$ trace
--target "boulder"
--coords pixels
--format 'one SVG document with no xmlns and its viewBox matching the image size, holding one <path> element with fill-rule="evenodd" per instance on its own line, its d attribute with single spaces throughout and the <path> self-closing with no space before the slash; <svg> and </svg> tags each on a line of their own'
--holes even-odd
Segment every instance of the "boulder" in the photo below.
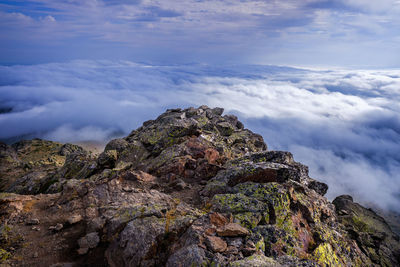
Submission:
<svg viewBox="0 0 400 267">
<path fill-rule="evenodd" d="M 220 227 L 221 228 L 217 228 L 217 235 L 224 237 L 230 237 L 245 236 L 249 234 L 249 231 L 245 228 L 235 223 L 229 223 L 225 225 Z"/>
<path fill-rule="evenodd" d="M 352 197 L 348 195 L 342 195 L 334 199 L 333 204 L 334 204 L 340 221 L 345 227 L 350 236 L 355 239 L 361 250 L 371 259 L 373 263 L 382 266 L 400 266 L 400 247 L 398 235 L 394 233 L 384 219 L 372 210 L 363 207 L 359 204 L 354 202 Z"/>
</svg>

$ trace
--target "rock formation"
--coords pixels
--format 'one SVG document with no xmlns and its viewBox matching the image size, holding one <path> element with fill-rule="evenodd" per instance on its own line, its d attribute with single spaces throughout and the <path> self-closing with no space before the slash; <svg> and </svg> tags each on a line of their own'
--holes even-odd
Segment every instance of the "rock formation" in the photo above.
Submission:
<svg viewBox="0 0 400 267">
<path fill-rule="evenodd" d="M 382 218 L 372 211 L 354 203 L 350 196 L 340 196 L 331 203 L 324 197 L 328 186 L 309 177 L 307 167 L 295 161 L 290 152 L 268 151 L 262 137 L 244 128 L 243 124 L 233 115 L 222 116 L 223 109 L 203 107 L 168 110 L 156 119 L 145 123 L 126 137 L 109 141 L 103 153 L 96 157 L 77 146 L 40 140 L 22 141 L 11 146 L 0 144 L 0 175 L 3 193 L 0 193 L 0 262 L 6 266 L 253 266 L 400 266 L 400 248 L 399 239 Z"/>
</svg>

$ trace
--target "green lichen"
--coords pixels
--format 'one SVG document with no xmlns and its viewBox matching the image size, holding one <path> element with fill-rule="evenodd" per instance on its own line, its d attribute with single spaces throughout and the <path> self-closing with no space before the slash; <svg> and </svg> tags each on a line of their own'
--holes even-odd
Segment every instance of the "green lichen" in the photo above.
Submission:
<svg viewBox="0 0 400 267">
<path fill-rule="evenodd" d="M 275 222 L 278 227 L 287 230 L 293 230 L 290 223 L 292 221 L 288 218 L 290 210 L 290 200 L 288 194 L 284 191 L 280 191 L 280 185 L 277 183 L 260 184 L 256 183 L 245 183 L 234 186 L 238 191 L 250 197 L 255 198 L 264 202 L 268 204 L 273 210 L 275 218 Z M 269 213 L 265 211 L 265 215 L 266 222 L 270 222 L 271 218 Z M 265 210 L 268 211 L 268 209 Z"/>
<path fill-rule="evenodd" d="M 352 223 L 358 231 L 363 232 L 372 232 L 373 230 L 369 228 L 369 227 L 365 221 L 361 218 L 356 216 L 353 216 L 351 217 Z"/>
<path fill-rule="evenodd" d="M 142 140 L 142 142 L 152 145 L 153 145 L 157 144 L 160 140 L 161 139 L 165 136 L 166 136 L 165 131 L 162 131 L 154 130 L 152 131 L 143 133 Z"/>
<path fill-rule="evenodd" d="M 132 164 L 131 162 L 119 161 L 116 166 L 113 170 L 117 171 L 121 171 L 129 169 L 131 166 L 132 168 Z"/>
<path fill-rule="evenodd" d="M 119 217 L 123 223 L 130 221 L 136 218 L 141 217 L 146 211 L 147 206 L 135 206 L 133 207 L 125 208 L 121 210 L 119 210 L 116 216 L 117 217 Z"/>
<path fill-rule="evenodd" d="M 200 116 L 196 118 L 196 120 L 198 123 L 198 127 L 202 128 L 203 127 L 208 123 L 208 120 L 206 116 Z"/>
<path fill-rule="evenodd" d="M 12 193 L 0 192 L 0 199 L 8 197 L 12 195 Z"/>
<path fill-rule="evenodd" d="M 168 132 L 168 136 L 173 138 L 177 138 L 182 137 L 189 134 L 191 130 L 190 128 L 182 127 L 177 127 L 172 129 Z"/>
<path fill-rule="evenodd" d="M 0 226 L 0 235 L 2 240 L 6 242 L 10 241 L 9 240 L 9 236 L 11 231 L 12 230 L 10 226 L 6 224 Z"/>
<path fill-rule="evenodd" d="M 354 254 L 351 248 L 349 243 L 340 235 L 335 231 L 334 231 L 328 227 L 321 224 L 315 226 L 316 233 L 321 237 L 319 239 L 324 241 L 329 244 L 335 253 L 340 262 L 348 263 L 355 267 L 367 266 L 371 266 L 372 264 L 369 259 L 362 259 L 358 254 Z"/>
<path fill-rule="evenodd" d="M 175 149 L 171 148 L 167 148 L 162 151 L 161 152 L 157 157 L 152 160 L 151 165 L 151 170 L 156 170 L 160 168 L 162 166 L 168 163 L 173 161 L 174 159 L 175 158 L 179 156 L 179 154 Z"/>
<path fill-rule="evenodd" d="M 263 251 L 261 252 L 265 253 L 265 242 L 263 238 L 259 240 L 255 245 L 257 251 Z"/>
<path fill-rule="evenodd" d="M 0 263 L 4 263 L 6 261 L 11 257 L 11 253 L 9 253 L 9 252 L 5 250 L 0 248 Z"/>
<path fill-rule="evenodd" d="M 239 221 L 239 224 L 249 229 L 252 229 L 258 225 L 262 218 L 262 216 L 260 213 L 246 212 L 245 213 L 241 213 L 237 214 L 234 215 L 234 218 Z"/>
<path fill-rule="evenodd" d="M 313 259 L 317 261 L 321 266 L 332 267 L 339 266 L 337 267 L 342 266 L 342 265 L 339 259 L 329 243 L 325 243 L 321 244 L 314 250 L 313 255 Z"/>
<path fill-rule="evenodd" d="M 215 209 L 221 212 L 228 212 L 238 214 L 236 213 L 253 212 L 260 212 L 268 208 L 264 203 L 263 203 L 253 198 L 248 197 L 241 193 L 235 194 L 218 194 L 213 197 L 212 202 Z"/>
<path fill-rule="evenodd" d="M 197 262 L 192 262 L 190 266 L 191 267 L 207 267 L 210 265 L 205 261 L 201 263 Z"/>
<path fill-rule="evenodd" d="M 211 262 L 209 266 L 212 267 L 217 267 L 222 266 L 220 264 L 214 261 L 212 262 Z"/>
</svg>

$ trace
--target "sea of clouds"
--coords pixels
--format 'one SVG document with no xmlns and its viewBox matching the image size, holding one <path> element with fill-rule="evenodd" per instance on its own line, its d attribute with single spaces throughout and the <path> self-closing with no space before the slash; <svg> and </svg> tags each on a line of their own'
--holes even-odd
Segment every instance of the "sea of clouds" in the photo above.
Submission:
<svg viewBox="0 0 400 267">
<path fill-rule="evenodd" d="M 167 108 L 206 105 L 225 108 L 225 112 L 235 114 L 253 131 L 262 134 L 270 150 L 290 150 L 297 160 L 309 166 L 311 176 L 329 184 L 328 198 L 347 193 L 355 196 L 355 200 L 365 203 L 370 203 L 399 211 L 400 203 L 400 70 L 314 70 L 284 67 L 251 65 L 231 66 L 213 66 L 197 64 L 187 65 L 152 65 L 121 61 L 73 61 L 66 63 L 56 63 L 33 65 L 0 66 L 0 140 L 11 142 L 23 138 L 37 137 L 64 142 L 98 141 L 105 142 L 116 136 L 123 136 L 141 125 L 143 121 L 154 118 Z"/>
</svg>

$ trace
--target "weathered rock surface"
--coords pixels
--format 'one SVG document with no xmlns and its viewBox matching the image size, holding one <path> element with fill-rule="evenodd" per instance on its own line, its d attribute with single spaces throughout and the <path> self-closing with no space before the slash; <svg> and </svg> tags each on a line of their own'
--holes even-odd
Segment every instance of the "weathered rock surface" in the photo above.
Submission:
<svg viewBox="0 0 400 267">
<path fill-rule="evenodd" d="M 338 197 L 332 204 L 324 196 L 328 186 L 309 177 L 307 167 L 295 161 L 289 152 L 269 151 L 261 136 L 248 131 L 234 115 L 222 115 L 224 109 L 203 107 L 169 110 L 155 120 L 149 121 L 126 137 L 110 141 L 103 152 L 97 158 L 76 146 L 40 140 L 24 141 L 11 146 L 0 144 L 0 171 L 2 186 L 10 193 L 0 193 L 0 263 L 12 266 L 253 266 L 399 266 L 399 239 L 381 217 L 357 204 L 348 196 Z"/>
<path fill-rule="evenodd" d="M 354 203 L 352 197 L 347 195 L 343 195 L 336 198 L 333 202 L 338 212 L 339 220 L 345 227 L 350 236 L 355 240 L 360 248 L 372 261 L 374 263 L 380 266 L 400 266 L 400 248 L 399 237 L 392 232 L 389 226 L 381 216 L 377 215 L 372 209 L 367 209 L 356 203 Z"/>
<path fill-rule="evenodd" d="M 46 180 L 51 180 L 50 176 L 55 173 L 65 164 L 67 157 L 76 153 L 87 153 L 81 147 L 70 144 L 63 144 L 55 142 L 37 139 L 21 141 L 9 146 L 0 142 L 0 191 L 14 192 L 22 194 L 35 194 L 40 193 L 41 187 L 41 183 Z"/>
</svg>

